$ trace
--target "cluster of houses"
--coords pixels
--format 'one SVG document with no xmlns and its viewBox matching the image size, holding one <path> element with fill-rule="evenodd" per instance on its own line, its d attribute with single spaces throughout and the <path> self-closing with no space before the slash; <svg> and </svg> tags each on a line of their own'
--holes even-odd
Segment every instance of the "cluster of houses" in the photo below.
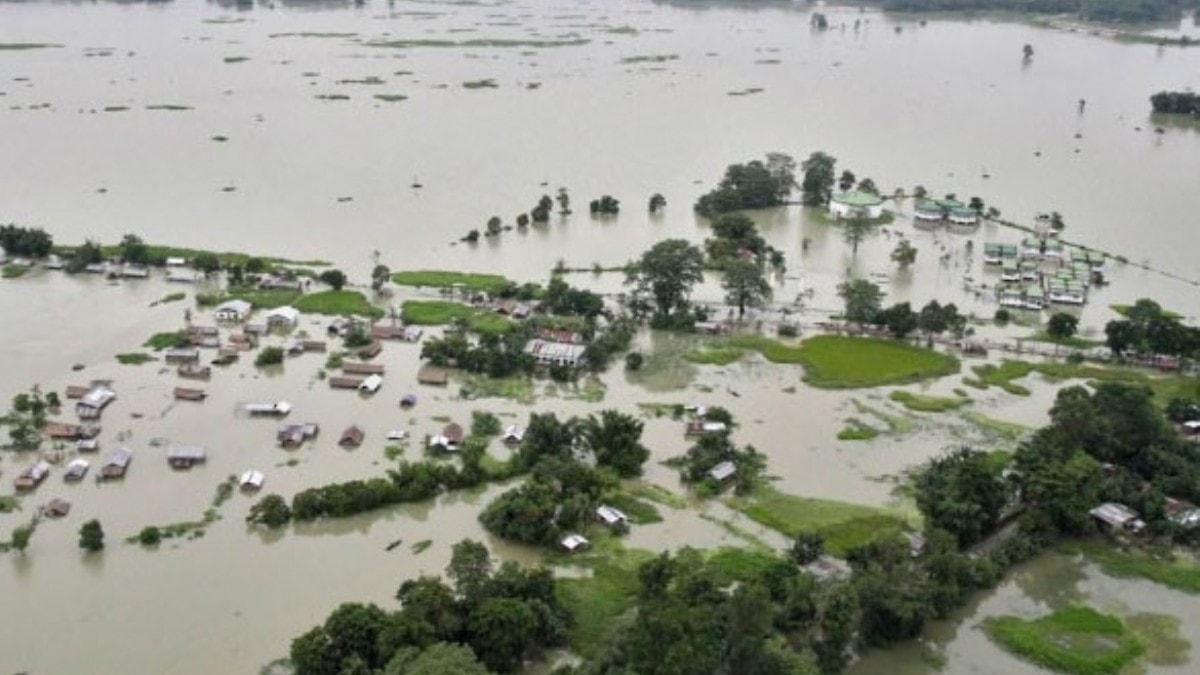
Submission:
<svg viewBox="0 0 1200 675">
<path fill-rule="evenodd" d="M 974 226 L 979 224 L 979 213 L 960 201 L 951 197 L 947 197 L 943 199 L 918 199 L 915 206 L 914 215 L 916 224 L 931 225 L 941 223 L 947 223 L 960 226 Z"/>
<path fill-rule="evenodd" d="M 1053 304 L 1070 305 L 1084 305 L 1087 300 L 1089 287 L 1097 279 L 1104 264 L 1104 256 L 1095 251 L 1065 246 L 1056 236 L 1030 236 L 1017 245 L 988 242 L 984 244 L 983 260 L 986 265 L 1000 267 L 1000 283 L 997 287 L 997 301 L 1003 307 L 1039 311 Z"/>
<path fill-rule="evenodd" d="M 1123 504 L 1112 502 L 1105 502 L 1088 511 L 1090 516 L 1105 533 L 1116 535 L 1135 535 L 1140 533 L 1146 528 L 1146 523 L 1135 510 Z M 1169 497 L 1164 500 L 1163 513 L 1167 520 L 1184 529 L 1193 529 L 1200 526 L 1200 508 L 1186 501 Z"/>
</svg>

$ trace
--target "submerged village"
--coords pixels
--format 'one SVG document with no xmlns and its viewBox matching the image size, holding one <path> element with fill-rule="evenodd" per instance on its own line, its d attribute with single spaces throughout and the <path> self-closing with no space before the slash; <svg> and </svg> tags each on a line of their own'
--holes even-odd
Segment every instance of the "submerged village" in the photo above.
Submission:
<svg viewBox="0 0 1200 675">
<path fill-rule="evenodd" d="M 0 131 L 18 160 L 0 169 L 0 673 L 259 673 L 267 675 L 697 675 L 1165 674 L 1194 672 L 1200 639 L 1200 283 L 1190 251 L 1195 210 L 1197 14 L 1193 3 L 1062 2 L 1043 13 L 1001 3 L 884 2 L 847 6 L 768 0 L 171 2 L 0 5 Z"/>
<path fill-rule="evenodd" d="M 115 369 L 75 365 L 60 386 L 37 383 L 15 397 L 4 421 L 10 443 L 0 473 L 13 491 L 2 500 L 12 528 L 6 552 L 19 557 L 48 529 L 78 528 L 78 547 L 97 557 L 113 547 L 179 548 L 224 527 L 223 503 L 239 495 L 249 503 L 243 536 L 277 536 L 287 529 L 482 489 L 492 496 L 476 513 L 483 532 L 526 551 L 515 558 L 551 567 L 495 566 L 488 548 L 468 537 L 453 543 L 446 582 L 424 576 L 401 584 L 397 613 L 351 602 L 291 643 L 289 658 L 272 667 L 320 673 L 447 661 L 451 672 L 506 672 L 554 662 L 559 672 L 602 672 L 620 662 L 649 673 L 662 658 L 654 630 L 742 631 L 750 628 L 711 618 L 725 611 L 775 615 L 745 635 L 747 654 L 769 672 L 837 672 L 852 662 L 853 650 L 915 638 L 923 625 L 997 583 L 1008 569 L 1051 547 L 1078 546 L 1104 564 L 1188 591 L 1197 571 L 1182 550 L 1200 529 L 1200 397 L 1193 356 L 1200 332 L 1149 299 L 1116 308 L 1099 341 L 1076 337 L 1090 290 L 1108 285 L 1112 255 L 1066 241 L 1058 214 L 1039 215 L 1029 227 L 1005 222 L 978 200 L 931 199 L 921 187 L 884 198 L 870 180 L 836 173 L 834 158 L 817 152 L 799 164 L 784 154 L 733 166 L 694 209 L 713 223 L 703 245 L 668 238 L 614 271 L 553 269 L 546 284 L 513 282 L 499 275 L 443 270 L 393 270 L 379 261 L 364 282 L 326 264 L 164 247 L 129 234 L 117 245 L 60 246 L 43 230 L 6 224 L 0 232 L 9 287 L 60 275 L 110 286 L 155 286 L 180 323 L 114 356 Z M 772 456 L 741 440 L 742 419 L 707 386 L 676 402 L 645 402 L 624 410 L 606 403 L 606 380 L 659 367 L 653 333 L 687 340 L 678 361 L 718 369 L 750 358 L 774 369 L 798 369 L 805 387 L 841 391 L 960 379 L 946 395 L 895 388 L 886 398 L 898 413 L 853 400 L 860 413 L 824 442 L 865 442 L 971 406 L 973 388 L 1029 396 L 1022 381 L 1034 374 L 1065 382 L 1041 431 L 976 414 L 963 414 L 982 447 L 962 444 L 902 473 L 890 506 L 875 508 L 793 494 L 772 472 Z M 1001 222 L 967 274 L 970 305 L 885 303 L 886 289 L 860 277 L 838 285 L 839 309 L 823 311 L 773 299 L 772 282 L 789 264 L 745 214 L 786 204 L 794 195 L 853 248 L 883 230 L 902 233 L 890 257 L 900 269 L 918 264 L 920 252 L 902 232 L 942 232 L 972 251 L 982 222 Z M 198 519 L 150 524 L 94 517 L 95 506 L 140 478 L 183 487 L 211 463 L 221 466 L 210 507 Z M 625 541 L 669 512 L 696 509 L 722 532 L 718 547 L 653 555 Z M 376 474 L 279 491 L 296 464 L 320 464 L 330 453 L 375 453 Z M 1071 657 L 1134 663 L 1167 634 L 1129 632 L 1114 618 L 1123 638 Z M 536 228 L 571 211 L 565 188 L 506 229 Z M 649 473 L 650 445 L 666 434 L 685 450 Z M 1020 654 L 1022 625 L 997 621 L 988 628 L 993 640 Z M 693 289 L 708 275 L 722 277 L 723 302 L 692 300 Z M 259 450 L 247 457 L 212 428 L 241 427 Z M 607 196 L 586 205 L 593 218 L 619 218 L 620 202 Z M 403 546 L 418 555 L 435 540 L 408 541 L 402 521 L 386 552 Z M 1071 622 L 1101 621 L 1104 614 L 1072 604 L 1060 620 Z M 620 274 L 618 292 L 589 291 L 587 277 Z M 571 400 L 570 414 L 540 411 L 547 396 Z M 200 424 L 176 431 L 170 421 L 187 408 Z M 680 655 L 711 668 L 734 655 Z M 708 584 L 714 597 L 676 596 L 694 584 Z M 773 402 L 758 415 L 787 415 Z M 649 210 L 665 209 L 665 198 L 653 195 Z M 486 238 L 506 232 L 492 221 Z"/>
</svg>

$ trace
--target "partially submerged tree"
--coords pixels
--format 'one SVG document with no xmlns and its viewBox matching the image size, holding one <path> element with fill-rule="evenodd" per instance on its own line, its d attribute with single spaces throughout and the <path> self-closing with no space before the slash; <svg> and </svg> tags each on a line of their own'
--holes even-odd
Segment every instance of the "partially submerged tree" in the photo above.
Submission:
<svg viewBox="0 0 1200 675">
<path fill-rule="evenodd" d="M 883 297 L 883 293 L 879 286 L 865 279 L 855 279 L 841 283 L 838 287 L 838 294 L 844 302 L 844 319 L 861 325 L 875 322 L 876 317 L 880 310 Z"/>
<path fill-rule="evenodd" d="M 739 318 L 743 316 L 747 307 L 757 307 L 766 303 L 771 297 L 772 289 L 764 274 L 762 266 L 751 260 L 735 259 L 726 265 L 723 272 L 722 285 L 726 292 L 726 302 L 738 308 Z"/>
<path fill-rule="evenodd" d="M 660 314 L 668 315 L 685 307 L 692 287 L 703 280 L 704 255 L 698 248 L 683 239 L 669 239 L 658 242 L 647 251 L 627 271 L 626 283 L 634 286 L 637 293 L 651 298 Z"/>
</svg>

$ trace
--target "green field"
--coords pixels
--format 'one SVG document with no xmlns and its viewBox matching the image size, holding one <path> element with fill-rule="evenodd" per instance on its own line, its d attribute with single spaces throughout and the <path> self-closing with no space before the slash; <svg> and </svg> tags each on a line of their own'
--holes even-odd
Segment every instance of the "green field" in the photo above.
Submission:
<svg viewBox="0 0 1200 675">
<path fill-rule="evenodd" d="M 964 383 L 977 388 L 986 389 L 991 386 L 997 386 L 1012 394 L 1026 396 L 1030 394 L 1028 388 L 1014 382 L 1034 372 L 1055 380 L 1079 379 L 1093 381 L 1111 381 L 1145 385 L 1154 392 L 1156 405 L 1164 408 L 1172 397 L 1200 397 L 1200 379 L 1178 375 L 1153 375 L 1146 371 L 1133 368 L 1107 367 L 1059 362 L 1034 363 L 1014 360 L 1004 360 L 1000 365 L 986 364 L 973 367 L 976 378 L 964 378 Z"/>
<path fill-rule="evenodd" d="M 301 296 L 294 304 L 295 308 L 301 312 L 328 315 L 351 316 L 362 316 L 372 318 L 382 317 L 385 313 L 382 309 L 371 304 L 363 294 L 357 291 L 343 290 L 329 290 Z"/>
<path fill-rule="evenodd" d="M 864 423 L 857 419 L 852 418 L 847 421 L 846 425 L 837 435 L 838 440 L 848 441 L 857 440 L 870 440 L 878 436 L 880 431 Z"/>
<path fill-rule="evenodd" d="M 748 497 L 730 498 L 728 505 L 764 526 L 774 529 L 792 538 L 803 532 L 814 531 L 824 535 L 827 550 L 836 555 L 841 555 L 851 549 L 879 538 L 897 534 L 909 528 L 908 524 L 898 516 L 883 509 L 837 501 L 802 497 L 783 493 L 770 486 L 760 486 Z"/>
<path fill-rule="evenodd" d="M 970 399 L 962 397 L 943 397 L 917 394 L 900 390 L 891 392 L 889 398 L 910 410 L 921 412 L 944 412 L 956 409 L 970 403 Z"/>
<path fill-rule="evenodd" d="M 437 270 L 398 271 L 392 275 L 392 281 L 399 285 L 421 287 L 433 287 L 444 288 L 461 287 L 468 290 L 495 293 L 507 286 L 510 282 L 504 277 L 500 275 Z"/>
<path fill-rule="evenodd" d="M 999 616 L 986 619 L 983 624 L 987 635 L 1005 649 L 1023 658 L 1055 671 L 1077 675 L 1107 675 L 1121 672 L 1145 652 L 1145 646 L 1119 618 L 1101 613 L 1084 606 L 1070 605 L 1038 619 L 1028 620 L 1013 616 Z"/>
<path fill-rule="evenodd" d="M 434 300 L 430 301 L 408 300 L 402 304 L 402 318 L 405 323 L 419 325 L 445 325 L 460 319 L 466 321 L 470 330 L 481 333 L 506 333 L 514 324 L 503 316 L 456 302 Z"/>
<path fill-rule="evenodd" d="M 1178 590 L 1193 594 L 1200 594 L 1200 564 L 1181 557 L 1168 558 L 1152 556 L 1143 552 L 1126 552 L 1105 544 L 1093 542 L 1082 542 L 1065 547 L 1067 551 L 1081 553 L 1098 564 L 1105 573 L 1111 576 L 1125 578 L 1142 578 Z"/>
</svg>

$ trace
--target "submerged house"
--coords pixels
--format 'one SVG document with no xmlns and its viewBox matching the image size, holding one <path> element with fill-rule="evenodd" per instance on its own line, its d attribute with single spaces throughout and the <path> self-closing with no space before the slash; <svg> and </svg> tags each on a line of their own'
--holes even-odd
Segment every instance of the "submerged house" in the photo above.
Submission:
<svg viewBox="0 0 1200 675">
<path fill-rule="evenodd" d="M 290 413 L 292 408 L 291 404 L 285 401 L 280 401 L 276 402 L 258 402 L 245 404 L 244 408 L 247 413 L 254 416 L 274 416 L 283 417 Z"/>
<path fill-rule="evenodd" d="M 214 311 L 214 315 L 217 321 L 232 322 L 240 322 L 246 319 L 249 315 L 252 309 L 251 303 L 240 299 L 232 299 L 218 305 Z"/>
<path fill-rule="evenodd" d="M 345 362 L 342 367 L 343 373 L 355 375 L 383 375 L 385 371 L 383 364 L 359 362 Z"/>
<path fill-rule="evenodd" d="M 860 190 L 852 190 L 832 195 L 828 206 L 829 214 L 835 218 L 864 219 L 877 219 L 883 216 L 883 199 L 878 195 Z"/>
<path fill-rule="evenodd" d="M 295 328 L 298 323 L 300 316 L 300 312 L 296 308 L 289 306 L 282 306 L 270 310 L 265 314 L 265 319 L 268 329 L 289 330 Z"/>
<path fill-rule="evenodd" d="M 714 480 L 722 483 L 731 479 L 736 475 L 736 465 L 731 461 L 725 461 L 716 465 L 709 470 L 708 476 Z"/>
<path fill-rule="evenodd" d="M 252 492 L 260 490 L 263 486 L 265 481 L 265 476 L 261 471 L 255 470 L 248 470 L 242 474 L 239 480 L 239 485 L 242 490 L 248 492 Z"/>
<path fill-rule="evenodd" d="M 40 460 L 35 463 L 24 470 L 14 481 L 14 487 L 18 492 L 29 491 L 37 487 L 49 475 L 50 469 L 50 464 L 44 460 Z"/>
<path fill-rule="evenodd" d="M 586 345 L 562 342 L 554 342 L 542 339 L 533 339 L 528 342 L 523 351 L 533 356 L 540 365 L 555 366 L 578 367 L 584 364 L 585 360 Z"/>
<path fill-rule="evenodd" d="M 201 389 L 179 387 L 174 388 L 174 400 L 193 401 L 203 401 L 206 396 L 206 392 Z"/>
<path fill-rule="evenodd" d="M 202 463 L 206 461 L 206 453 L 203 448 L 195 446 L 173 446 L 168 450 L 167 457 L 168 464 L 173 468 L 178 469 L 189 469 L 197 464 Z"/>
<path fill-rule="evenodd" d="M 356 448 L 360 446 L 364 439 L 365 435 L 364 431 L 356 425 L 352 425 L 343 431 L 339 441 L 339 445 L 344 448 Z"/>
<path fill-rule="evenodd" d="M 100 470 L 101 477 L 107 479 L 112 479 L 123 478 L 126 474 L 130 463 L 132 459 L 132 453 L 128 450 L 124 448 L 117 448 L 109 453 L 105 458 Z"/>
<path fill-rule="evenodd" d="M 116 392 L 104 385 L 95 385 L 84 395 L 80 398 L 76 405 L 76 413 L 82 419 L 98 419 L 102 412 L 116 397 Z"/>
<path fill-rule="evenodd" d="M 382 375 L 372 374 L 363 380 L 358 386 L 358 390 L 365 393 L 372 394 L 376 393 L 381 388 L 383 381 Z"/>
<path fill-rule="evenodd" d="M 445 386 L 448 382 L 448 373 L 445 369 L 430 365 L 426 365 L 419 368 L 417 375 L 418 384 L 440 386 Z"/>
<path fill-rule="evenodd" d="M 584 536 L 577 534 L 569 534 L 560 541 L 560 544 L 565 551 L 573 553 L 579 551 L 585 550 L 590 547 L 590 543 Z"/>
<path fill-rule="evenodd" d="M 524 428 L 514 424 L 505 428 L 502 437 L 503 442 L 509 445 L 517 445 L 522 442 L 525 434 L 525 430 Z"/>
<path fill-rule="evenodd" d="M 64 475 L 64 480 L 71 482 L 75 482 L 83 479 L 86 475 L 90 467 L 89 462 L 81 458 L 76 458 L 67 464 Z"/>
<path fill-rule="evenodd" d="M 319 432 L 319 425 L 312 423 L 305 423 L 303 424 L 289 424 L 281 425 L 277 432 L 277 442 L 284 448 L 289 449 L 298 447 L 305 441 L 315 438 Z"/>
<path fill-rule="evenodd" d="M 1111 533 L 1125 532 L 1136 533 L 1141 531 L 1145 526 L 1145 522 L 1141 520 L 1137 512 L 1125 505 L 1112 502 L 1106 502 L 1089 511 L 1089 515 L 1105 530 Z"/>
<path fill-rule="evenodd" d="M 628 524 L 628 518 L 626 514 L 620 510 L 614 507 L 606 505 L 601 505 L 596 510 L 597 517 L 606 525 L 610 527 L 614 527 Z"/>
</svg>

